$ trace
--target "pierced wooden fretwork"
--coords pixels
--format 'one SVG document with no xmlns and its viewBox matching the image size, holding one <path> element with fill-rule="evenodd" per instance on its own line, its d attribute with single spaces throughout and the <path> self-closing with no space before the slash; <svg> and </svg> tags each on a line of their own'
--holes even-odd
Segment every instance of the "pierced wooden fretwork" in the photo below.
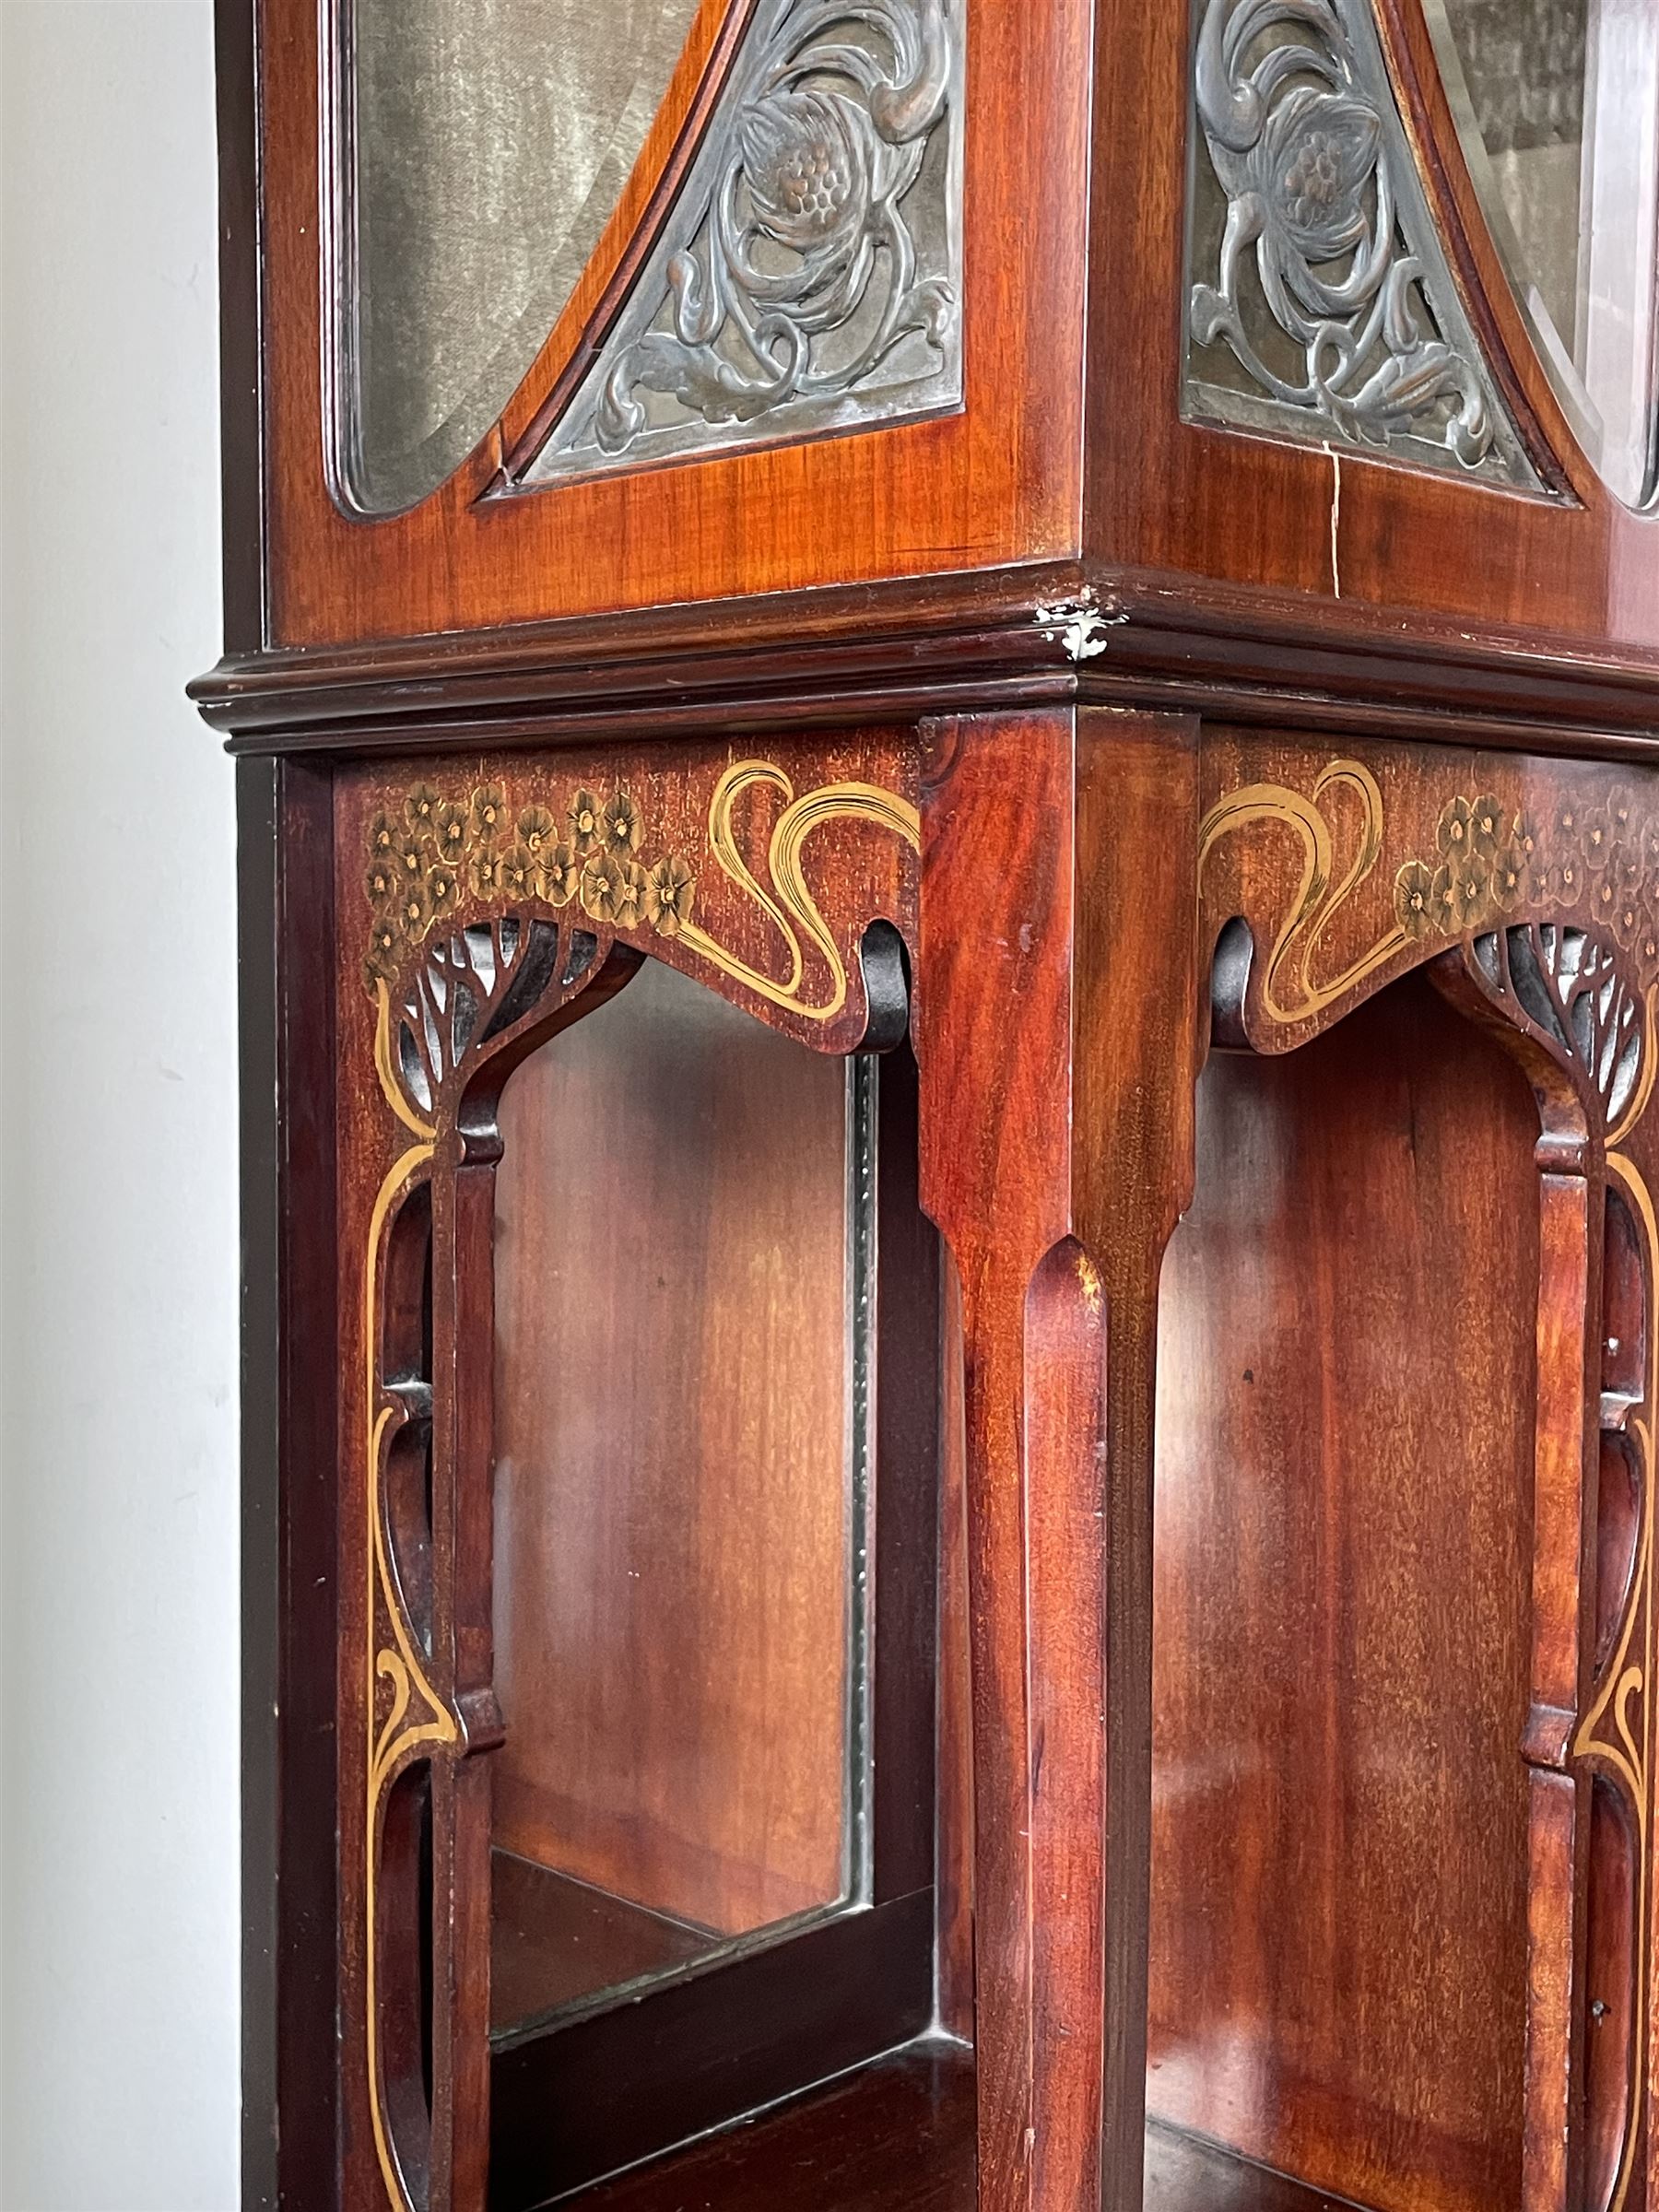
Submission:
<svg viewBox="0 0 1659 2212">
<path fill-rule="evenodd" d="M 488 1779 L 478 1754 L 501 1741 L 489 1607 L 493 1232 L 498 1101 L 511 1070 L 547 1039 L 606 1002 L 653 952 L 806 1042 L 826 1051 L 880 1050 L 902 1040 L 909 1016 L 906 927 L 913 926 L 917 808 L 877 781 L 836 774 L 804 791 L 774 762 L 714 758 L 636 784 L 505 762 L 453 789 L 439 779 L 376 794 L 355 832 L 363 839 L 367 936 L 362 958 L 382 1113 L 364 1132 L 382 1179 L 369 1219 L 361 1319 L 365 1344 L 362 1977 L 369 2112 L 391 2212 L 450 2212 L 481 2199 L 483 2177 L 465 2168 L 487 2136 L 488 1945 L 475 1903 L 488 1893 Z M 426 1834 L 430 1874 L 415 1867 Z"/>
<path fill-rule="evenodd" d="M 488 1261 L 494 1168 L 500 1149 L 494 1106 L 510 1070 L 547 1037 L 603 1004 L 635 973 L 642 957 L 597 930 L 512 912 L 453 926 L 423 940 L 414 962 L 375 977 L 374 1059 L 381 1092 L 406 1142 L 388 1165 L 371 1213 L 362 1308 L 367 1372 L 363 1997 L 370 2112 L 382 2179 L 393 2212 L 428 2212 L 435 2174 L 450 2184 L 458 2139 L 477 2139 L 477 2051 L 487 2035 L 488 1971 L 466 1901 L 488 1867 L 488 1799 L 464 1770 L 502 1738 L 488 1635 L 478 1631 L 477 1591 L 488 1586 L 489 1487 L 479 1480 L 477 1425 L 463 1414 L 491 1373 L 493 1322 L 469 1322 L 462 1289 Z M 417 1865 L 424 1847 L 434 1853 L 429 1881 Z M 425 876 L 443 875 L 447 862 L 427 857 Z"/>
<path fill-rule="evenodd" d="M 1494 1005 L 1518 1024 L 1529 1024 L 1579 1076 L 1599 1102 L 1602 1125 L 1610 1131 L 1618 1127 L 1637 1090 L 1643 1066 L 1645 1039 L 1641 1000 L 1617 948 L 1593 932 L 1572 924 L 1534 921 L 1477 935 L 1469 953 Z"/>
<path fill-rule="evenodd" d="M 1250 958 L 1228 947 L 1227 973 L 1242 996 L 1240 1013 L 1261 1050 L 1286 1049 L 1391 978 L 1443 949 L 1519 923 L 1553 922 L 1599 933 L 1601 980 L 1616 969 L 1629 994 L 1646 1045 L 1659 988 L 1659 816 L 1641 814 L 1631 788 L 1615 784 L 1598 803 L 1566 794 L 1545 814 L 1489 788 L 1454 794 L 1442 803 L 1430 838 L 1389 853 L 1382 787 L 1365 762 L 1347 758 L 1325 763 L 1306 792 L 1275 782 L 1240 784 L 1209 808 L 1199 835 L 1201 887 L 1224 846 L 1243 835 L 1288 830 L 1300 847 L 1302 866 L 1294 896 L 1269 913 L 1247 914 Z M 1392 883 L 1392 897 L 1357 948 L 1335 959 L 1327 949 L 1373 907 L 1378 873 Z"/>
<path fill-rule="evenodd" d="M 534 1012 L 555 982 L 561 993 L 576 987 L 591 971 L 599 953 L 600 937 L 580 926 L 563 933 L 548 920 L 510 913 L 470 924 L 435 941 L 414 971 L 406 1000 L 396 1009 L 394 1066 L 404 1093 L 422 1112 L 433 1112 L 441 1091 L 465 1065 L 475 1050 L 482 1051 Z"/>
</svg>

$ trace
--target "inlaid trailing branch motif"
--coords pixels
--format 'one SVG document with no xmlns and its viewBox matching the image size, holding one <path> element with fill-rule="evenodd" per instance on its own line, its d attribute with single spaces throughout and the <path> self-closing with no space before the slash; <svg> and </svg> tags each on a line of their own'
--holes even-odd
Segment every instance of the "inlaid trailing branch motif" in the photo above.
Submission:
<svg viewBox="0 0 1659 2212">
<path fill-rule="evenodd" d="M 652 946 L 694 970 L 699 963 L 799 1021 L 829 1025 L 846 1008 L 851 990 L 841 933 L 827 923 L 805 873 L 808 846 L 833 823 L 864 823 L 919 851 L 920 819 L 912 804 L 876 783 L 840 780 L 799 794 L 778 765 L 755 759 L 735 762 L 715 780 L 698 847 L 657 837 L 628 785 L 550 788 L 530 771 L 450 791 L 422 780 L 372 816 L 365 830 L 366 945 L 361 973 L 373 1003 L 373 1060 L 380 1093 L 393 1119 L 382 1175 L 370 1216 L 363 1271 L 365 1641 L 363 1650 L 363 1980 L 369 2109 L 382 2180 L 393 2212 L 415 2212 L 418 2195 L 406 2184 L 387 2082 L 379 1939 L 384 1830 L 396 1783 L 406 1769 L 464 1758 L 474 1741 L 463 1699 L 444 1695 L 445 1672 L 407 1598 L 394 1520 L 395 1453 L 438 1427 L 447 1384 L 441 1357 L 415 1382 L 387 1370 L 383 1321 L 402 1213 L 425 1188 L 440 1189 L 468 1127 L 463 1104 L 492 1052 L 517 1053 L 580 999 L 597 1004 L 637 951 Z M 727 947 L 706 924 L 711 913 L 731 915 L 734 889 L 775 941 L 778 957 L 763 968 Z M 631 938 L 628 960 L 607 957 Z"/>
<path fill-rule="evenodd" d="M 465 842 L 453 816 L 420 786 L 406 814 L 420 830 L 419 870 L 409 865 L 413 840 L 395 856 L 404 916 L 400 945 L 418 944 L 394 999 L 383 953 L 375 956 L 374 1063 L 381 1091 L 406 1140 L 382 1178 L 370 1218 L 363 1289 L 368 1424 L 365 1475 L 366 1532 L 364 1984 L 368 2082 L 375 2147 L 389 2203 L 396 2212 L 414 2212 L 382 2077 L 379 1903 L 384 1830 L 394 1786 L 406 1768 L 466 1754 L 474 1738 L 460 1702 L 451 1702 L 435 1681 L 430 1623 L 405 1579 L 412 1561 L 401 1547 L 393 1500 L 394 1456 L 412 1436 L 426 1453 L 424 1529 L 415 1536 L 416 1554 L 429 1552 L 435 1384 L 429 1359 L 418 1377 L 387 1370 L 382 1330 L 385 1287 L 404 1213 L 441 1172 L 441 1146 L 455 1127 L 460 1100 L 479 1063 L 532 1018 L 600 983 L 596 971 L 603 937 L 587 928 L 528 914 L 460 922 L 445 889 L 453 868 L 443 850 Z M 384 820 L 376 820 L 371 880 L 385 869 Z M 429 1271 L 432 1213 L 426 1216 Z"/>
<path fill-rule="evenodd" d="M 1487 460 L 1501 432 L 1513 474 L 1532 479 L 1500 411 L 1453 286 L 1398 117 L 1367 0 L 1207 0 L 1195 52 L 1195 115 L 1228 206 L 1216 281 L 1194 283 L 1189 301 L 1189 332 L 1200 348 L 1225 342 L 1263 396 L 1347 441 L 1382 448 L 1404 435 L 1430 441 L 1472 469 Z"/>
<path fill-rule="evenodd" d="M 737 762 L 720 777 L 710 802 L 706 855 L 658 850 L 648 839 L 641 808 L 626 786 L 603 794 L 581 786 L 559 795 L 522 793 L 515 800 L 501 782 L 484 783 L 459 798 L 422 782 L 410 789 L 400 809 L 382 811 L 371 823 L 365 887 L 371 915 L 364 975 L 371 990 L 389 990 L 414 968 L 413 955 L 436 933 L 441 943 L 464 918 L 577 908 L 603 930 L 646 940 L 677 938 L 682 949 L 767 1001 L 818 1024 L 832 1021 L 848 1004 L 846 962 L 806 879 L 803 852 L 813 832 L 835 819 L 865 820 L 920 850 L 920 824 L 914 806 L 877 785 L 843 781 L 797 796 L 787 775 L 770 762 Z M 779 935 L 786 957 L 782 976 L 767 973 L 728 949 L 696 920 L 700 869 L 711 863 L 757 906 Z M 739 802 L 761 787 L 775 791 L 785 802 L 769 838 L 766 884 L 758 880 L 742 856 L 734 822 Z M 442 1009 L 433 1010 L 432 993 L 448 987 L 441 966 L 434 977 L 415 983 L 406 1025 L 417 1054 L 441 1042 Z M 827 971 L 824 988 L 806 993 L 808 949 Z"/>
<path fill-rule="evenodd" d="M 382 989 L 377 1026 L 377 1069 L 386 1099 L 416 1141 L 396 1158 L 380 1186 L 370 1220 L 363 1307 L 369 1415 L 366 1478 L 368 1576 L 365 1669 L 367 1747 L 364 1805 L 363 1987 L 369 2102 L 376 2155 L 388 2199 L 395 2212 L 411 2212 L 395 2150 L 383 2074 L 379 1962 L 382 1839 L 388 1797 L 405 1768 L 459 1743 L 459 1721 L 429 1677 L 430 1653 L 404 1601 L 394 1567 L 387 1494 L 391 1455 L 399 1435 L 418 1417 L 408 1394 L 383 1385 L 378 1343 L 388 1236 L 398 1211 L 429 1176 L 436 1132 L 412 1114 L 391 1077 L 384 1049 L 388 1014 Z"/>
<path fill-rule="evenodd" d="M 526 474 L 533 479 L 582 463 L 634 457 L 677 429 L 680 450 L 706 450 L 718 426 L 804 427 L 849 404 L 879 418 L 960 395 L 960 309 L 955 163 L 928 194 L 915 192 L 932 146 L 959 103 L 963 0 L 763 0 L 727 95 L 653 271 L 641 283 L 596 373 Z M 936 394 L 915 390 L 928 376 L 943 380 Z M 672 420 L 647 395 L 671 403 Z"/>
<path fill-rule="evenodd" d="M 460 803 L 420 782 L 406 794 L 400 811 L 378 813 L 370 826 L 370 859 L 364 882 L 372 913 L 365 973 L 371 987 L 397 974 L 410 950 L 468 908 L 479 905 L 569 907 L 574 900 L 592 919 L 608 926 L 634 928 L 643 920 L 661 935 L 675 935 L 690 913 L 696 881 L 684 859 L 670 853 L 648 868 L 636 858 L 643 831 L 639 810 L 625 789 L 604 802 L 583 788 L 570 794 L 560 817 L 538 802 L 511 808 L 501 784 L 481 784 Z"/>
<path fill-rule="evenodd" d="M 1335 920 L 1375 873 L 1384 849 L 1382 794 L 1371 771 L 1356 760 L 1337 760 L 1322 770 L 1309 795 L 1277 784 L 1244 785 L 1218 801 L 1201 828 L 1200 869 L 1222 841 L 1260 821 L 1277 822 L 1291 830 L 1302 844 L 1301 878 L 1267 957 L 1260 1000 L 1268 1020 L 1284 1027 L 1306 1022 L 1354 991 L 1412 947 L 1451 943 L 1524 913 L 1530 921 L 1571 913 L 1618 948 L 1597 953 L 1618 969 L 1650 1030 L 1659 966 L 1659 819 L 1639 820 L 1633 793 L 1621 786 L 1592 806 L 1566 798 L 1543 822 L 1489 792 L 1449 798 L 1439 818 L 1433 851 L 1406 857 L 1393 873 L 1393 925 L 1335 973 L 1322 973 L 1318 956 Z M 1337 841 L 1324 808 L 1337 790 L 1359 803 L 1359 829 L 1346 866 L 1338 865 Z"/>
</svg>

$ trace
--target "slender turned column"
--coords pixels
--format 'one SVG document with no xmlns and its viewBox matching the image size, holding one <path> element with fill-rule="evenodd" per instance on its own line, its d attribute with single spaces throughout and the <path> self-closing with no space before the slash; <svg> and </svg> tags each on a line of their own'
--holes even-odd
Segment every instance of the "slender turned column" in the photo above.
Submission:
<svg viewBox="0 0 1659 2212">
<path fill-rule="evenodd" d="M 947 1239 L 962 1280 L 975 1788 L 975 1946 L 981 2212 L 1139 2212 L 1144 2090 L 1150 1759 L 1150 1498 L 1157 1279 L 1164 1246 L 1190 1191 L 1199 1015 L 1195 935 L 1196 727 L 1190 720 L 1070 711 L 978 717 L 938 725 L 926 796 L 918 1002 L 924 1203 Z"/>
</svg>

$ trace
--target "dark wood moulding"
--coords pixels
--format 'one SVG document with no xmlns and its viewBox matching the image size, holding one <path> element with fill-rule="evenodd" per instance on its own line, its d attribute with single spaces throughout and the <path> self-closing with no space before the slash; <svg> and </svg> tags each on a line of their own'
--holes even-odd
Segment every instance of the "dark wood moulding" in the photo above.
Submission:
<svg viewBox="0 0 1659 2212">
<path fill-rule="evenodd" d="M 190 694 L 235 752 L 343 751 L 353 755 L 490 744 L 526 745 L 812 726 L 1012 706 L 1073 702 L 1180 709 L 1228 720 L 1554 750 L 1575 757 L 1659 758 L 1659 657 L 1596 653 L 1572 641 L 1177 576 L 1135 575 L 1064 564 L 932 582 L 877 584 L 365 646 L 229 654 Z"/>
</svg>

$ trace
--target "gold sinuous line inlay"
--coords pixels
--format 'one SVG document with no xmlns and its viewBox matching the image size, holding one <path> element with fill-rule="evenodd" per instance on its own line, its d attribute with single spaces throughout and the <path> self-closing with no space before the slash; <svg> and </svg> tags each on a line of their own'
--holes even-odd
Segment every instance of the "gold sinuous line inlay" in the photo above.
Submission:
<svg viewBox="0 0 1659 2212">
<path fill-rule="evenodd" d="M 414 2212 L 394 2157 L 386 2123 L 379 2043 L 378 1945 L 379 1820 L 385 1791 L 405 1758 L 423 1745 L 454 1743 L 458 1724 L 424 1672 L 390 1571 L 382 1499 L 382 1454 L 395 1408 L 374 1404 L 379 1394 L 379 1275 L 388 1226 L 394 1207 L 429 1169 L 435 1151 L 436 1131 L 411 1111 L 391 1070 L 389 996 L 382 983 L 378 992 L 374 1056 L 380 1088 L 395 1115 L 419 1140 L 396 1159 L 378 1191 L 371 1217 L 366 1262 L 363 1317 L 369 1429 L 365 1476 L 368 1504 L 367 1680 L 367 1760 L 365 1851 L 365 2024 L 371 2110 L 377 2157 L 391 2203 L 402 2212 Z M 377 1718 L 380 1685 L 388 1685 L 392 1701 L 383 1720 Z M 382 1618 L 391 1624 L 392 1642 L 381 1641 Z"/>
<path fill-rule="evenodd" d="M 605 795 L 578 786 L 557 813 L 539 797 L 512 805 L 503 783 L 480 783 L 459 803 L 422 782 L 371 821 L 365 885 L 371 914 L 364 978 L 375 1000 L 373 1061 L 380 1090 L 401 1126 L 415 1140 L 388 1170 L 371 1209 L 365 1266 L 367 1590 L 365 1863 L 365 1997 L 368 2079 L 375 2152 L 394 2212 L 414 2212 L 391 2142 L 381 2069 L 377 1938 L 379 1830 L 386 1790 L 410 1755 L 457 1744 L 460 1726 L 422 1668 L 391 1569 L 384 1517 L 382 1456 L 396 1408 L 381 1402 L 379 1347 L 380 1276 L 389 1225 L 396 1207 L 430 1169 L 440 1132 L 409 1099 L 394 1065 L 394 995 L 399 980 L 429 938 L 488 915 L 535 907 L 577 908 L 594 924 L 619 934 L 677 939 L 678 947 L 770 1004 L 813 1023 L 830 1023 L 847 1006 L 850 981 L 841 950 L 806 880 L 804 852 L 813 833 L 836 819 L 871 824 L 920 852 L 921 818 L 912 803 L 872 782 L 839 781 L 796 797 L 791 780 L 773 763 L 747 759 L 731 766 L 714 785 L 707 818 L 707 860 L 767 917 L 786 952 L 781 979 L 746 963 L 694 918 L 700 879 L 689 857 L 671 849 L 648 861 L 642 812 L 625 786 Z M 768 839 L 763 883 L 739 849 L 735 815 L 745 795 L 764 788 L 784 802 Z M 826 971 L 822 988 L 806 994 L 808 951 Z"/>
<path fill-rule="evenodd" d="M 1647 1987 L 1652 1960 L 1652 1698 L 1656 1652 L 1654 1526 L 1659 1500 L 1652 1421 L 1659 1401 L 1659 1336 L 1652 1312 L 1659 1277 L 1659 1221 L 1646 1181 L 1622 1147 L 1649 1108 L 1659 1066 L 1654 1024 L 1659 978 L 1659 820 L 1639 821 L 1633 796 L 1620 786 L 1596 805 L 1563 795 L 1544 823 L 1488 793 L 1450 798 L 1439 816 L 1434 856 L 1405 858 L 1393 874 L 1393 924 L 1335 975 L 1321 975 L 1316 959 L 1333 920 L 1376 871 L 1384 851 L 1384 805 L 1375 778 L 1361 762 L 1341 759 L 1318 773 L 1310 794 L 1271 782 L 1241 786 L 1219 799 L 1200 826 L 1199 875 L 1221 841 L 1260 823 L 1288 828 L 1301 844 L 1301 874 L 1265 963 L 1259 1005 L 1278 1029 L 1304 1025 L 1356 994 L 1415 946 L 1435 952 L 1482 932 L 1552 920 L 1599 929 L 1618 947 L 1641 1006 L 1641 1065 L 1638 1085 L 1606 1136 L 1607 1183 L 1622 1193 L 1641 1227 L 1649 1353 L 1644 1418 L 1631 1418 L 1643 1508 L 1635 1571 L 1612 1662 L 1572 1740 L 1573 1756 L 1616 1775 L 1634 1809 L 1638 1832 L 1638 2000 L 1634 2009 L 1629 2113 L 1609 2212 L 1625 2212 L 1633 2183 L 1651 2035 Z M 1359 827 L 1347 867 L 1337 868 L 1337 841 L 1321 801 L 1338 790 L 1358 801 Z"/>
<path fill-rule="evenodd" d="M 677 939 L 680 948 L 770 1003 L 817 1023 L 831 1022 L 847 1006 L 848 978 L 843 956 L 806 880 L 803 852 L 813 832 L 836 820 L 865 821 L 920 852 L 920 820 L 915 806 L 882 787 L 863 782 L 837 782 L 797 797 L 789 777 L 771 762 L 747 759 L 730 766 L 716 783 L 707 813 L 707 858 L 766 916 L 786 950 L 782 981 L 743 961 L 696 919 L 700 879 L 689 856 L 671 849 L 648 858 L 641 809 L 626 786 L 606 794 L 577 786 L 556 809 L 538 797 L 513 804 L 501 782 L 481 783 L 462 803 L 422 782 L 407 792 L 399 810 L 383 809 L 371 822 L 365 888 L 371 914 L 364 975 L 371 990 L 393 984 L 420 944 L 471 914 L 542 905 L 556 911 L 574 907 L 597 925 L 621 934 Z M 735 819 L 740 801 L 761 787 L 771 789 L 785 802 L 767 841 L 766 885 L 758 880 L 740 851 Z M 808 947 L 828 971 L 828 989 L 807 997 L 803 989 Z"/>
<path fill-rule="evenodd" d="M 1569 912 L 1598 925 L 1619 946 L 1651 1012 L 1659 963 L 1659 819 L 1638 824 L 1634 799 L 1627 789 L 1615 790 L 1597 806 L 1563 799 L 1545 822 L 1488 793 L 1451 797 L 1440 815 L 1433 854 L 1404 858 L 1394 873 L 1392 925 L 1335 976 L 1316 977 L 1316 959 L 1332 923 L 1375 871 L 1383 851 L 1383 803 L 1375 778 L 1361 762 L 1346 759 L 1326 765 L 1308 795 L 1283 785 L 1262 783 L 1240 787 L 1216 803 L 1200 827 L 1200 875 L 1218 844 L 1256 823 L 1278 824 L 1293 831 L 1303 852 L 1300 883 L 1267 958 L 1260 1003 L 1276 1026 L 1300 1025 L 1343 999 L 1414 945 L 1454 941 L 1466 934 Z M 1358 800 L 1360 820 L 1351 856 L 1338 874 L 1336 838 L 1321 801 L 1341 790 Z"/>
<path fill-rule="evenodd" d="M 1625 2212 L 1633 2180 L 1639 2131 L 1636 2124 L 1646 2080 L 1650 2027 L 1648 1978 L 1653 1874 L 1650 1864 L 1653 1712 L 1649 1688 L 1653 1677 L 1655 1653 L 1655 1594 L 1653 1571 L 1656 1488 L 1652 1418 L 1659 1399 L 1659 1334 L 1653 1326 L 1653 1300 L 1659 1278 L 1659 1223 L 1649 1187 L 1633 1159 L 1609 1147 L 1606 1162 L 1609 1183 L 1622 1193 L 1640 1226 L 1643 1254 L 1648 1371 L 1644 1380 L 1645 1418 L 1633 1418 L 1630 1427 L 1636 1442 L 1641 1502 L 1641 1523 L 1632 1594 L 1606 1679 L 1575 1736 L 1573 1749 L 1579 1759 L 1601 1764 L 1619 1778 L 1634 1808 L 1638 1832 L 1636 1929 L 1639 1955 L 1633 2018 L 1632 2094 L 1609 2212 Z M 1630 1706 L 1639 1700 L 1642 1710 L 1640 1733 L 1631 1726 Z"/>
</svg>

